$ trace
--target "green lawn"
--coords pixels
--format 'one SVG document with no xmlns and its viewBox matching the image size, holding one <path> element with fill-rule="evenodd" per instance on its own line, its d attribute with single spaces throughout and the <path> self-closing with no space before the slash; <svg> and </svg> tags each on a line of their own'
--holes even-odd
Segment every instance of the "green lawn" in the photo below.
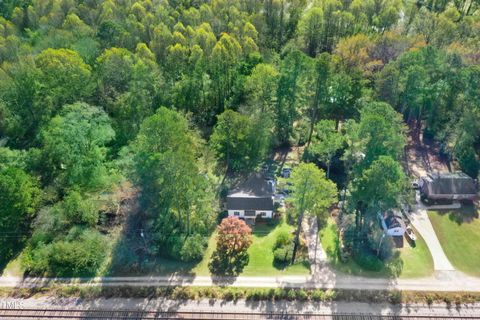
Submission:
<svg viewBox="0 0 480 320">
<path fill-rule="evenodd" d="M 351 259 L 346 263 L 341 262 L 338 256 L 338 238 L 336 222 L 333 219 L 329 219 L 326 226 L 320 230 L 320 236 L 322 245 L 327 253 L 331 264 L 335 269 L 343 273 L 369 277 L 390 277 L 391 271 L 386 266 L 377 272 L 365 270 L 359 265 Z M 433 273 L 433 260 L 424 240 L 417 234 L 416 247 L 410 247 L 405 240 L 405 247 L 399 250 L 401 262 L 403 267 L 399 278 L 415 278 L 427 276 Z"/>
<path fill-rule="evenodd" d="M 439 240 L 450 262 L 459 270 L 474 276 L 480 276 L 480 220 L 476 211 L 472 206 L 453 211 L 432 211 L 428 212 L 429 217 Z"/>
<path fill-rule="evenodd" d="M 249 255 L 249 263 L 244 269 L 242 275 L 249 276 L 265 276 L 288 275 L 308 275 L 310 271 L 309 265 L 307 262 L 290 265 L 284 268 L 280 267 L 274 265 L 273 252 L 272 250 L 278 233 L 282 230 L 293 231 L 293 227 L 285 223 L 282 223 L 276 226 L 270 226 L 263 224 L 255 226 L 253 233 L 253 242 L 248 251 Z"/>
<path fill-rule="evenodd" d="M 299 263 L 289 266 L 283 268 L 279 266 L 274 265 L 273 258 L 273 253 L 272 249 L 276 239 L 277 234 L 282 230 L 292 231 L 295 229 L 284 222 L 276 226 L 269 226 L 265 224 L 259 224 L 253 227 L 253 241 L 251 246 L 248 251 L 249 255 L 249 262 L 241 274 L 245 276 L 264 276 L 287 275 L 307 275 L 310 271 L 308 263 Z M 204 258 L 192 271 L 197 275 L 210 275 L 208 264 L 216 246 L 215 235 L 214 233 L 209 241 L 209 245 Z"/>
</svg>

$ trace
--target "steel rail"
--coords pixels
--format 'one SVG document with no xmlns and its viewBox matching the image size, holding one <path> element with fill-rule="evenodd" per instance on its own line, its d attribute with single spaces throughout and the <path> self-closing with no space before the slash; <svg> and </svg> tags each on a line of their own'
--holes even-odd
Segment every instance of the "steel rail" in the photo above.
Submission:
<svg viewBox="0 0 480 320">
<path fill-rule="evenodd" d="M 445 320 L 449 319 L 456 320 L 461 320 L 480 319 L 480 317 L 468 316 L 446 316 L 424 315 L 384 315 L 362 314 L 351 314 L 347 313 L 329 314 L 304 313 L 286 312 L 282 313 L 278 312 L 241 312 L 185 311 L 149 311 L 127 310 L 86 310 L 76 309 L 72 310 L 60 309 L 0 309 L 0 319 L 78 319 L 87 320 L 91 319 L 104 320 L 108 319 L 115 320 L 125 320 L 129 319 L 146 320 L 181 319 L 199 320 L 202 319 L 244 320 L 249 319 L 267 319 L 278 320 L 282 319 L 303 320 L 366 320 Z"/>
</svg>

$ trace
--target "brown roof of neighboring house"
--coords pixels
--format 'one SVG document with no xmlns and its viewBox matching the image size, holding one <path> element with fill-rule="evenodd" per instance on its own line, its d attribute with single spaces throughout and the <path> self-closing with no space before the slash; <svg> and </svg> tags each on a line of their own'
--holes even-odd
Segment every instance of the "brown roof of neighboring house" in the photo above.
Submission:
<svg viewBox="0 0 480 320">
<path fill-rule="evenodd" d="M 470 177 L 464 173 L 460 172 L 455 173 L 438 173 L 430 174 L 426 177 L 422 178 L 423 182 L 422 188 L 422 192 L 428 195 L 475 195 L 477 191 L 476 188 L 475 181 Z"/>
</svg>

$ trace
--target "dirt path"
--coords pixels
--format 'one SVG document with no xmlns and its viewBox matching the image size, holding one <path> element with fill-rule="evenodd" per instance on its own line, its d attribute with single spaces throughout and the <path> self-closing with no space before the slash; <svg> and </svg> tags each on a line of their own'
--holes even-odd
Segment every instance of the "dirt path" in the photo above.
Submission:
<svg viewBox="0 0 480 320">
<path fill-rule="evenodd" d="M 424 143 L 423 139 L 418 140 L 410 134 L 407 140 L 407 145 L 405 148 L 406 166 L 406 170 L 408 174 L 417 178 L 427 175 L 428 172 L 450 172 L 449 164 L 439 156 L 439 146 L 435 143 Z"/>
<path fill-rule="evenodd" d="M 303 230 L 307 244 L 308 250 L 308 254 L 311 267 L 311 272 L 313 275 L 317 274 L 328 261 L 326 253 L 323 248 L 318 235 L 318 223 L 316 217 L 308 217 L 303 221 L 302 226 Z"/>
</svg>

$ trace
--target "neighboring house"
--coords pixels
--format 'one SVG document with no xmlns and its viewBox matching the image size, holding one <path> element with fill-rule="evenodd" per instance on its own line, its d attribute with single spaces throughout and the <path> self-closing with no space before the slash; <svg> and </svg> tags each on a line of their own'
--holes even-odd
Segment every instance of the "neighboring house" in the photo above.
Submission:
<svg viewBox="0 0 480 320">
<path fill-rule="evenodd" d="M 420 194 L 422 199 L 435 200 L 475 200 L 477 196 L 477 192 L 476 181 L 461 171 L 455 173 L 433 173 L 421 178 L 420 183 Z"/>
<path fill-rule="evenodd" d="M 383 216 L 380 215 L 382 227 L 385 233 L 390 236 L 395 236 L 402 237 L 406 230 L 406 226 L 401 213 L 393 210 L 388 212 Z"/>
<path fill-rule="evenodd" d="M 254 220 L 258 216 L 265 218 L 272 218 L 274 209 L 275 181 L 265 178 L 264 174 L 256 173 L 250 176 L 246 181 L 237 187 L 227 195 L 227 208 L 229 217 L 238 217 L 247 220 Z"/>
</svg>

